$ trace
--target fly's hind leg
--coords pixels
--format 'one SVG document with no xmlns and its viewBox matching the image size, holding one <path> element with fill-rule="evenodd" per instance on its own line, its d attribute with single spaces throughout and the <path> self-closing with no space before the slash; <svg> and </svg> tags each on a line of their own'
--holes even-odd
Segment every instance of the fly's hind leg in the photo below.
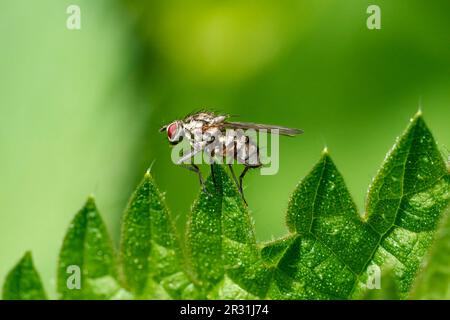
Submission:
<svg viewBox="0 0 450 320">
<path fill-rule="evenodd" d="M 243 200 L 246 205 L 248 205 L 248 204 L 245 198 L 243 191 L 243 180 L 246 174 L 251 167 L 247 166 L 245 166 L 245 167 L 241 174 L 240 173 L 239 182 L 239 191 L 241 194 Z"/>
<path fill-rule="evenodd" d="M 214 168 L 214 164 L 213 162 L 210 166 L 211 170 L 211 177 L 213 181 L 214 186 L 217 191 L 218 187 L 218 186 L 216 182 L 216 178 Z"/>
<path fill-rule="evenodd" d="M 245 176 L 250 169 L 256 169 L 261 167 L 262 165 L 260 164 L 258 165 L 246 165 L 239 177 L 239 192 L 240 192 L 245 204 L 248 205 L 246 200 L 244 196 L 243 189 L 243 180 Z"/>
<path fill-rule="evenodd" d="M 246 166 L 242 172 L 239 177 L 239 191 L 246 205 L 248 204 L 244 196 L 243 189 L 243 180 L 248 171 L 251 169 L 261 168 L 262 164 L 260 160 L 259 148 L 249 137 L 245 137 L 245 145 L 240 149 L 244 151 L 244 154 L 240 153 L 237 157 L 238 158 L 238 162 L 243 164 Z"/>
</svg>

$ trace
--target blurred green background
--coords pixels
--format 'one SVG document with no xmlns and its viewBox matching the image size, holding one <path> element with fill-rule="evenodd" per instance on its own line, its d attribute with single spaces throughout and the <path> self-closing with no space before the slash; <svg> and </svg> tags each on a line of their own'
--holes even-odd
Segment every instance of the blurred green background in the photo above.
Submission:
<svg viewBox="0 0 450 320">
<path fill-rule="evenodd" d="M 387 152 L 420 105 L 443 153 L 450 143 L 450 4 L 449 0 L 423 1 L 306 0 L 262 1 L 201 1 L 167 0 L 163 1 L 59 0 L 2 0 L 0 6 L 0 283 L 25 250 L 31 250 L 47 290 L 53 293 L 58 251 L 68 224 L 89 194 L 94 194 L 115 242 L 119 241 L 120 217 L 129 196 L 153 160 L 152 172 L 167 200 L 181 233 L 191 205 L 200 189 L 195 175 L 172 164 L 166 137 L 158 133 L 159 126 L 202 106 L 237 115 L 243 121 L 264 122 L 302 128 L 306 134 L 294 139 L 281 138 L 280 172 L 274 176 L 260 176 L 256 170 L 247 176 L 245 190 L 255 222 L 258 240 L 266 240 L 285 234 L 284 216 L 289 197 L 298 182 L 314 165 L 323 147 L 328 147 L 362 213 L 367 188 Z M 66 29 L 67 7 L 75 3 L 81 7 L 81 30 Z M 367 30 L 368 4 L 381 6 L 382 30 Z"/>
</svg>

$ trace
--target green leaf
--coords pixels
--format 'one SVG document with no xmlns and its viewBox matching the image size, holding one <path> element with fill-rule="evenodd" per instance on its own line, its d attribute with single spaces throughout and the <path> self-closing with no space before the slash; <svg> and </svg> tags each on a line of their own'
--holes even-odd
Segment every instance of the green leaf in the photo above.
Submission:
<svg viewBox="0 0 450 320">
<path fill-rule="evenodd" d="M 384 269 L 392 268 L 399 281 L 400 297 L 406 298 L 422 262 L 429 249 L 444 209 L 448 206 L 450 198 L 450 178 L 444 162 L 431 133 L 419 113 L 415 117 L 406 131 L 391 151 L 373 182 L 369 192 L 367 205 L 368 223 L 383 236 L 371 261 Z"/>
<path fill-rule="evenodd" d="M 267 269 L 264 261 L 256 244 L 252 220 L 235 185 L 220 165 L 214 165 L 216 185 L 210 175 L 206 182 L 208 193 L 202 192 L 194 205 L 188 224 L 186 240 L 187 244 L 187 252 L 190 271 L 198 297 L 221 298 L 234 298 L 238 299 L 260 297 L 265 297 L 271 275 Z"/>
<path fill-rule="evenodd" d="M 362 273 L 371 257 L 375 246 L 379 240 L 379 235 L 361 220 L 361 219 L 340 174 L 326 150 L 318 163 L 296 189 L 289 204 L 287 216 L 288 228 L 292 233 L 298 235 L 286 251 L 277 268 L 276 285 L 272 294 L 277 298 L 317 299 L 330 298 L 343 299 L 349 297 L 354 287 L 358 274 Z"/>
<path fill-rule="evenodd" d="M 435 241 L 425 262 L 425 268 L 419 275 L 416 281 L 413 292 L 409 297 L 413 299 L 435 299 L 446 300 L 450 299 L 450 215 L 450 208 L 448 208 L 440 224 Z"/>
<path fill-rule="evenodd" d="M 43 300 L 47 299 L 40 277 L 33 264 L 31 253 L 27 252 L 13 269 L 9 273 L 6 278 L 3 288 L 3 300 Z"/>
<path fill-rule="evenodd" d="M 143 180 L 131 198 L 122 220 L 122 234 L 120 250 L 122 269 L 129 290 L 139 297 L 156 298 L 178 298 L 189 282 L 182 269 L 182 257 L 174 225 L 164 201 L 163 197 L 157 188 L 149 172 L 147 172 Z"/>
<path fill-rule="evenodd" d="M 116 264 L 113 246 L 105 225 L 95 205 L 93 198 L 89 198 L 84 206 L 73 219 L 69 227 L 63 242 L 59 257 L 57 281 L 57 288 L 60 295 L 61 299 L 107 299 L 112 297 L 119 291 L 119 285 L 117 281 Z"/>
<path fill-rule="evenodd" d="M 270 296 L 277 298 L 334 298 L 342 299 L 356 296 L 365 289 L 368 276 L 368 269 L 379 266 L 382 270 L 392 269 L 399 281 L 400 296 L 405 297 L 410 289 L 412 282 L 429 247 L 440 215 L 449 202 L 449 178 L 442 158 L 437 149 L 433 138 L 420 115 L 417 115 L 405 132 L 388 155 L 369 192 L 366 218 L 362 219 L 358 214 L 343 179 L 326 151 L 319 162 L 297 188 L 293 195 L 288 208 L 287 225 L 295 240 L 287 244 L 284 254 L 278 263 Z"/>
</svg>

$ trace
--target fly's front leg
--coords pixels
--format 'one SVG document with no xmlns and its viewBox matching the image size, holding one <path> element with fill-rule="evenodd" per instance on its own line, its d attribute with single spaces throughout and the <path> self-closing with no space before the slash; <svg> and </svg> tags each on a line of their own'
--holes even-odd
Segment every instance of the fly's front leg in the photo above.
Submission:
<svg viewBox="0 0 450 320">
<path fill-rule="evenodd" d="M 204 192 L 208 194 L 210 193 L 207 191 L 205 183 L 200 170 L 198 166 L 195 164 L 185 165 L 187 164 L 179 164 L 183 167 L 187 169 L 196 173 L 197 173 L 201 187 L 202 187 L 203 192 Z"/>
<path fill-rule="evenodd" d="M 194 173 L 195 171 L 198 175 L 199 181 L 201 185 L 203 192 L 208 193 L 207 189 L 200 170 L 198 166 L 195 164 L 191 164 L 191 165 L 194 169 Z"/>
</svg>

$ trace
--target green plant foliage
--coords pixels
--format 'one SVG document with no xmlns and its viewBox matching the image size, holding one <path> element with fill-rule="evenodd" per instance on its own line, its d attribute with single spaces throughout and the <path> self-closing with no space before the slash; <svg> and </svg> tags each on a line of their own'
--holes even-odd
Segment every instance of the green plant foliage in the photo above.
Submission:
<svg viewBox="0 0 450 320">
<path fill-rule="evenodd" d="M 235 185 L 220 165 L 214 165 L 216 185 L 210 177 L 206 182 L 208 193 L 201 193 L 198 201 L 194 204 L 187 228 L 187 253 L 190 269 L 199 297 L 220 298 L 244 298 L 265 297 L 267 286 L 270 275 L 264 267 L 256 242 L 252 220 Z"/>
<path fill-rule="evenodd" d="M 13 269 L 9 273 L 6 278 L 3 288 L 3 300 L 43 300 L 47 299 L 40 277 L 34 267 L 31 253 L 27 252 Z"/>
<path fill-rule="evenodd" d="M 395 275 L 394 271 L 392 269 L 388 269 L 381 274 L 380 281 L 380 287 L 376 290 L 370 288 L 366 288 L 365 290 L 360 292 L 361 296 L 355 296 L 354 299 L 367 300 L 397 300 L 401 299 L 400 294 L 398 280 Z"/>
<path fill-rule="evenodd" d="M 326 151 L 320 161 L 300 184 L 294 193 L 289 206 L 287 220 L 290 231 L 299 235 L 296 269 L 290 270 L 289 276 L 301 284 L 301 289 L 293 290 L 299 294 L 299 298 L 348 298 L 358 294 L 365 288 L 368 277 L 366 268 L 376 266 L 382 269 L 392 269 L 398 279 L 400 296 L 405 297 L 409 291 L 420 264 L 430 245 L 440 214 L 449 202 L 449 176 L 432 136 L 419 113 L 388 155 L 381 169 L 375 178 L 369 191 L 366 215 L 362 218 L 358 215 L 342 178 Z"/>
<path fill-rule="evenodd" d="M 76 215 L 70 224 L 62 245 L 59 257 L 57 281 L 57 288 L 61 299 L 103 299 L 110 298 L 120 289 L 117 280 L 116 262 L 115 255 L 112 244 L 104 223 L 97 209 L 93 198 L 89 198 L 84 206 Z M 69 285 L 69 283 L 75 284 L 77 275 L 75 271 L 70 272 L 72 267 L 79 268 L 80 272 L 79 277 L 81 286 L 78 288 Z"/>
<path fill-rule="evenodd" d="M 424 257 L 428 251 L 443 211 L 448 206 L 450 198 L 450 176 L 431 133 L 423 120 L 422 115 L 418 114 L 391 151 L 369 190 L 367 209 L 368 217 L 368 224 L 381 235 L 381 241 L 373 256 L 373 262 L 383 269 L 392 268 L 399 283 L 400 296 L 406 298 L 416 275 L 419 270 Z"/>
<path fill-rule="evenodd" d="M 156 186 L 149 172 L 147 172 L 143 180 L 131 198 L 123 218 L 120 251 L 122 270 L 128 289 L 138 297 L 157 298 L 178 298 L 184 288 L 189 282 L 184 273 L 181 265 L 182 261 L 181 250 L 176 235 L 174 226 L 163 198 Z"/>
<path fill-rule="evenodd" d="M 326 149 L 311 171 L 298 185 L 289 202 L 286 218 L 289 234 L 277 240 L 260 244 L 256 243 L 253 221 L 235 185 L 223 166 L 214 165 L 214 180 L 211 175 L 206 181 L 207 193 L 201 192 L 189 216 L 184 244 L 179 243 L 171 216 L 149 172 L 132 196 L 123 216 L 121 244 L 117 260 L 105 226 L 91 197 L 72 221 L 63 243 L 58 269 L 58 291 L 62 299 L 118 299 L 122 298 L 151 299 L 366 299 L 449 298 L 449 216 L 442 214 L 450 202 L 450 176 L 434 140 L 421 115 L 417 114 L 387 156 L 369 189 L 365 214 L 360 216 L 342 177 Z M 26 256 L 10 274 L 5 285 L 4 297 L 28 298 L 45 296 L 36 273 L 31 265 L 31 259 Z M 81 271 L 81 289 L 69 288 L 67 267 L 77 265 Z M 378 275 L 382 275 L 375 287 L 371 283 Z"/>
<path fill-rule="evenodd" d="M 450 217 L 450 207 L 444 216 L 437 232 L 435 241 L 425 262 L 425 269 L 420 274 L 416 281 L 415 286 L 410 298 L 415 299 L 450 299 Z"/>
<path fill-rule="evenodd" d="M 294 298 L 346 298 L 350 296 L 358 277 L 363 271 L 372 254 L 379 237 L 358 215 L 356 208 L 347 190 L 342 177 L 336 168 L 326 150 L 318 163 L 304 180 L 298 186 L 291 199 L 288 210 L 287 219 L 289 230 L 298 236 L 286 251 L 291 255 L 290 263 L 294 267 L 283 266 L 283 278 L 291 279 L 294 283 L 289 286 L 298 288 L 290 291 L 282 281 L 278 286 L 281 292 L 295 292 Z"/>
</svg>

